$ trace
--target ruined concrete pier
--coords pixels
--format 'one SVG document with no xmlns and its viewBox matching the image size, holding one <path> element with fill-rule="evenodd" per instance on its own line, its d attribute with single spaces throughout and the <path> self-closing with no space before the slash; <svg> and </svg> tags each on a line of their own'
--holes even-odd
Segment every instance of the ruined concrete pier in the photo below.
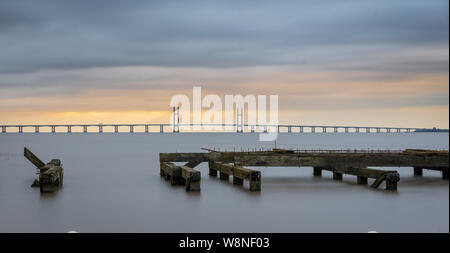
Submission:
<svg viewBox="0 0 450 253">
<path fill-rule="evenodd" d="M 382 170 L 368 167 L 409 167 L 414 168 L 414 175 L 422 175 L 422 169 L 434 170 L 442 172 L 442 178 L 448 180 L 449 164 L 449 151 L 443 151 L 410 149 L 398 151 L 388 150 L 384 151 L 370 150 L 322 150 L 318 151 L 304 150 L 287 150 L 277 149 L 266 151 L 230 152 L 204 149 L 209 152 L 195 153 L 160 153 L 160 160 L 161 164 L 174 162 L 186 162 L 191 169 L 203 162 L 209 162 L 209 175 L 215 177 L 219 174 L 220 180 L 228 180 L 232 175 L 234 185 L 242 185 L 245 179 L 250 182 L 250 190 L 258 192 L 261 188 L 261 175 L 259 171 L 249 169 L 244 167 L 313 167 L 313 176 L 321 176 L 323 170 L 333 172 L 333 180 L 342 180 L 344 174 L 356 176 L 358 185 L 367 185 L 370 178 L 374 180 L 370 187 L 377 188 L 385 181 L 386 190 L 397 190 L 397 184 L 400 180 L 399 172 Z"/>
</svg>

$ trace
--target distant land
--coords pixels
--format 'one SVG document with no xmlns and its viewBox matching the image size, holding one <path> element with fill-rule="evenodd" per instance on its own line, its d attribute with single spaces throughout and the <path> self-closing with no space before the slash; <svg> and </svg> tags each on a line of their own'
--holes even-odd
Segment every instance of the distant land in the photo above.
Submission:
<svg viewBox="0 0 450 253">
<path fill-rule="evenodd" d="M 449 132 L 449 129 L 443 129 L 435 128 L 435 127 L 431 129 L 416 129 L 415 133 L 416 132 Z"/>
</svg>

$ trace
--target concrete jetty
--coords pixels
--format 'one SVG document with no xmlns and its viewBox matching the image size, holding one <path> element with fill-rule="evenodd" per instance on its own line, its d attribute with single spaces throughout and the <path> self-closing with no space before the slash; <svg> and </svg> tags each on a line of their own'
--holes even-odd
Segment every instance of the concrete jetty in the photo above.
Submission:
<svg viewBox="0 0 450 253">
<path fill-rule="evenodd" d="M 160 153 L 161 170 L 163 171 L 167 163 L 176 162 L 188 162 L 184 167 L 193 168 L 203 162 L 209 162 L 209 175 L 215 177 L 219 174 L 220 180 L 228 180 L 232 175 L 234 185 L 243 185 L 244 179 L 249 181 L 250 191 L 261 191 L 261 175 L 259 171 L 246 168 L 244 166 L 259 167 L 313 167 L 313 176 L 321 176 L 323 170 L 333 172 L 333 180 L 342 180 L 343 174 L 356 176 L 358 185 L 367 185 L 369 178 L 374 180 L 370 187 L 377 188 L 385 181 L 386 190 L 396 191 L 400 176 L 398 172 L 394 170 L 387 171 L 369 167 L 413 167 L 415 176 L 421 176 L 424 169 L 440 171 L 444 180 L 449 180 L 449 151 L 411 149 L 395 151 L 391 150 L 382 151 L 374 150 L 323 150 L 319 151 L 274 149 L 265 151 L 231 152 L 203 149 L 208 152 L 190 153 Z"/>
</svg>

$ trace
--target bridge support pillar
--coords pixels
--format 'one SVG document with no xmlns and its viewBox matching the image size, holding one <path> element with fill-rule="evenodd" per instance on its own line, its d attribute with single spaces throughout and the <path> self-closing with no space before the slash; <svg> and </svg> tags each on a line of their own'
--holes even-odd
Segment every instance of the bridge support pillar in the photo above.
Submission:
<svg viewBox="0 0 450 253">
<path fill-rule="evenodd" d="M 391 129 L 389 128 L 387 128 L 387 133 L 390 133 L 391 131 Z"/>
<path fill-rule="evenodd" d="M 71 130 L 71 126 L 67 126 L 67 132 L 69 133 L 73 132 Z"/>
<path fill-rule="evenodd" d="M 349 128 L 346 127 L 345 129 L 345 133 L 348 133 L 349 132 Z"/>
<path fill-rule="evenodd" d="M 132 125 L 130 125 L 130 133 L 134 133 L 134 126 Z"/>
<path fill-rule="evenodd" d="M 313 170 L 313 175 L 316 176 L 322 176 L 322 169 L 318 167 L 314 167 Z"/>
<path fill-rule="evenodd" d="M 89 132 L 87 130 L 87 126 L 83 126 L 83 132 L 85 133 Z"/>
<path fill-rule="evenodd" d="M 103 133 L 103 126 L 100 125 L 99 128 L 99 133 Z"/>
<path fill-rule="evenodd" d="M 380 128 L 376 128 L 376 132 L 379 133 L 381 132 L 381 129 Z"/>
<path fill-rule="evenodd" d="M 23 133 L 23 126 L 19 126 L 19 133 Z"/>
<path fill-rule="evenodd" d="M 366 133 L 370 133 L 370 128 L 366 128 Z"/>
<path fill-rule="evenodd" d="M 361 176 L 357 176 L 357 184 L 362 185 L 367 185 L 368 183 L 368 178 L 366 177 Z"/>
<path fill-rule="evenodd" d="M 315 127 L 312 127 L 311 130 L 312 133 L 315 133 Z"/>
<path fill-rule="evenodd" d="M 355 127 L 356 133 L 359 133 L 360 132 L 360 128 L 358 126 L 356 129 Z"/>
<path fill-rule="evenodd" d="M 118 127 L 116 124 L 114 127 L 114 132 L 116 133 L 120 132 L 118 131 Z"/>
<path fill-rule="evenodd" d="M 39 126 L 35 126 L 35 133 L 39 133 Z"/>
<path fill-rule="evenodd" d="M 423 169 L 419 167 L 414 167 L 414 176 L 422 176 L 423 174 Z"/>
<path fill-rule="evenodd" d="M 304 127 L 300 127 L 299 132 L 302 133 L 304 132 Z"/>
<path fill-rule="evenodd" d="M 2 133 L 6 133 L 6 126 L 2 126 Z"/>
<path fill-rule="evenodd" d="M 343 177 L 342 173 L 334 172 L 333 173 L 333 180 L 342 180 L 343 178 Z"/>
<path fill-rule="evenodd" d="M 288 133 L 291 133 L 292 131 L 292 129 L 289 125 L 288 129 Z"/>
<path fill-rule="evenodd" d="M 160 125 L 160 133 L 164 133 L 164 129 L 163 125 Z"/>
<path fill-rule="evenodd" d="M 264 126 L 264 131 L 263 129 L 264 133 L 267 133 L 268 132 L 267 127 L 268 126 Z"/>
<path fill-rule="evenodd" d="M 148 133 L 149 131 L 149 126 L 147 125 L 145 125 L 145 133 Z"/>
<path fill-rule="evenodd" d="M 255 131 L 255 126 L 253 124 L 251 127 L 251 133 L 254 133 Z"/>
<path fill-rule="evenodd" d="M 336 127 L 334 127 L 334 133 L 338 133 L 338 128 Z"/>
<path fill-rule="evenodd" d="M 51 132 L 54 133 L 56 132 L 56 127 L 55 126 L 51 126 Z"/>
</svg>

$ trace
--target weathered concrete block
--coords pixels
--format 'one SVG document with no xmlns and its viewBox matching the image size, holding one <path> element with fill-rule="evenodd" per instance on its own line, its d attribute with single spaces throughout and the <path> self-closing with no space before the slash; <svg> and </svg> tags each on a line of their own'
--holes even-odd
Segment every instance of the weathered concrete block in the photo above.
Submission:
<svg viewBox="0 0 450 253">
<path fill-rule="evenodd" d="M 313 175 L 316 176 L 322 176 L 322 168 L 318 167 L 314 167 L 313 170 Z"/>
<path fill-rule="evenodd" d="M 200 186 L 201 176 L 200 171 L 198 171 L 186 166 L 181 166 L 181 175 L 185 184 L 185 187 L 186 191 L 200 191 Z"/>
<path fill-rule="evenodd" d="M 446 168 L 442 170 L 442 178 L 445 180 L 449 180 L 449 168 Z"/>
<path fill-rule="evenodd" d="M 236 185 L 240 185 L 242 186 L 244 182 L 244 180 L 238 177 L 234 176 L 233 177 L 233 184 Z"/>
<path fill-rule="evenodd" d="M 422 176 L 423 174 L 423 169 L 419 167 L 414 167 L 414 175 L 417 176 Z"/>
<path fill-rule="evenodd" d="M 229 175 L 222 172 L 220 172 L 219 175 L 220 180 L 229 180 Z"/>
<path fill-rule="evenodd" d="M 400 181 L 400 175 L 397 173 L 390 173 L 386 175 L 386 190 L 395 191 L 397 191 L 397 182 Z"/>
<path fill-rule="evenodd" d="M 333 173 L 333 180 L 342 180 L 343 178 L 343 177 L 342 173 L 334 172 Z"/>
<path fill-rule="evenodd" d="M 367 185 L 368 183 L 368 178 L 366 177 L 361 176 L 357 176 L 357 184 L 362 185 Z"/>
</svg>

